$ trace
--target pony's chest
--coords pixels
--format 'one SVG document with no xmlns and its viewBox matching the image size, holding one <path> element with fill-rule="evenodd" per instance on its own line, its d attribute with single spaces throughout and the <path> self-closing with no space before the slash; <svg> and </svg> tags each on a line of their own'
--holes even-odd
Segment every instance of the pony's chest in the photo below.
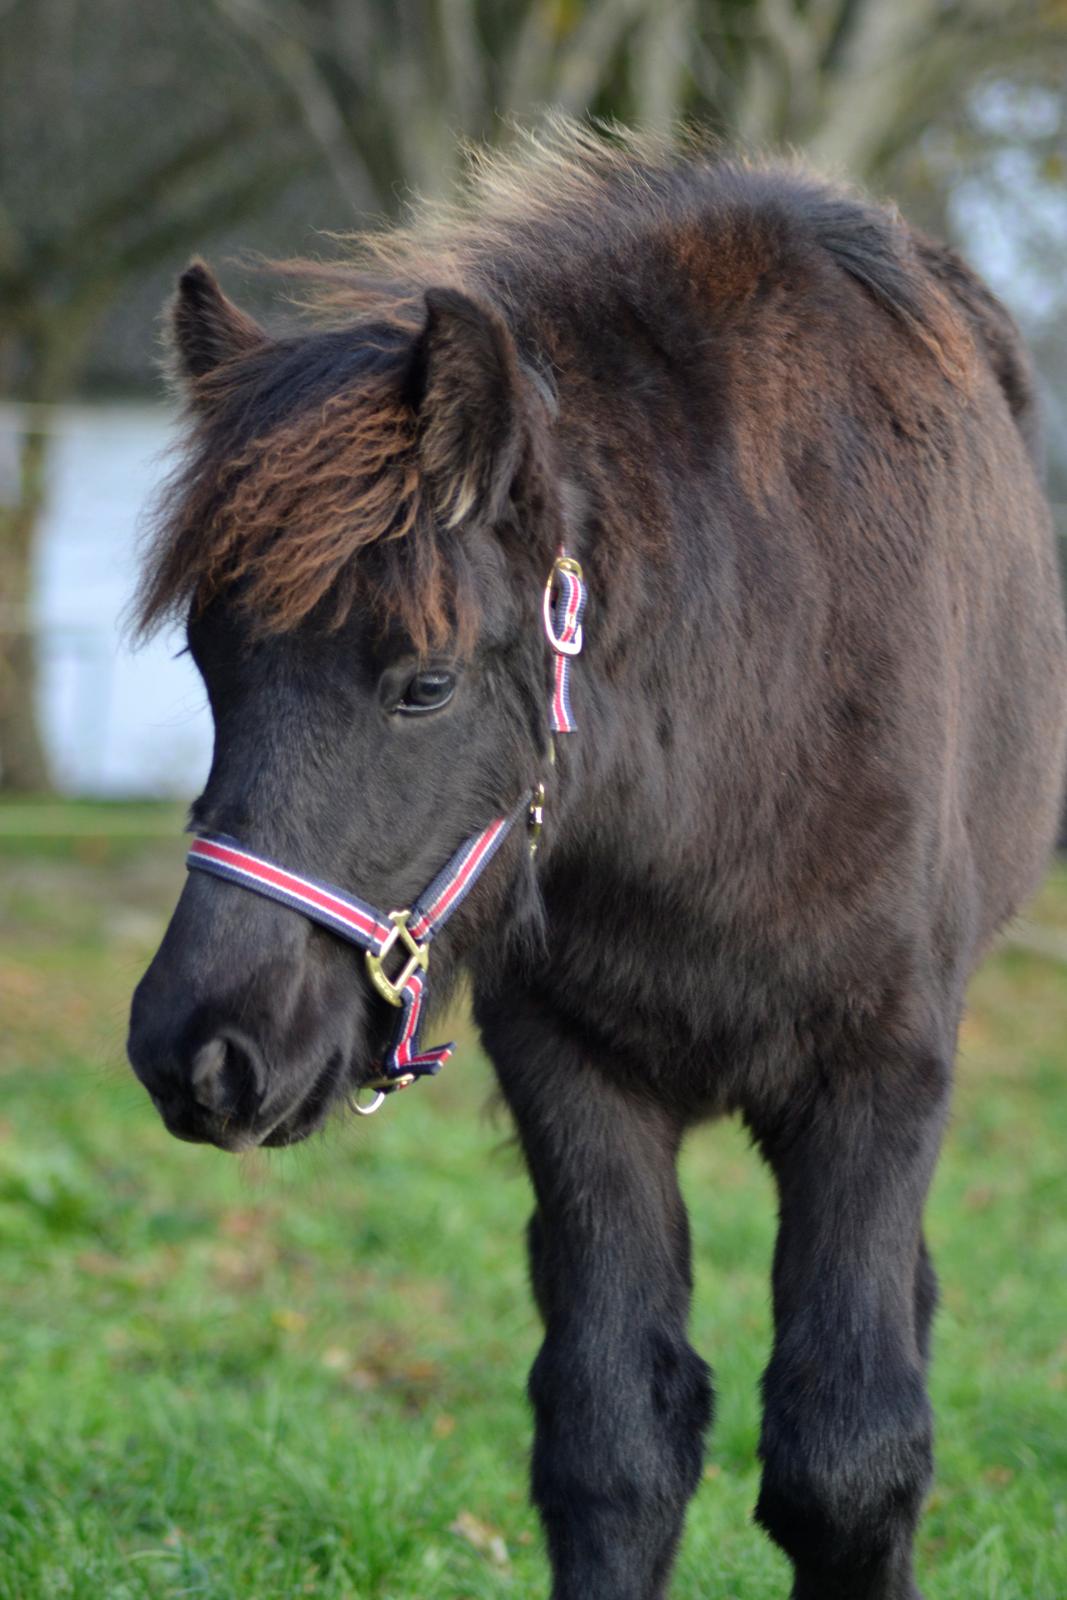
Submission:
<svg viewBox="0 0 1067 1600">
<path fill-rule="evenodd" d="M 714 1101 L 730 1099 L 738 1077 L 778 1056 L 789 1029 L 795 984 L 780 953 L 733 924 L 654 884 L 631 885 L 577 880 L 569 891 L 554 894 L 548 904 L 548 950 L 540 986 L 562 1015 L 580 1029 L 616 1070 L 677 1082 L 680 1092 Z"/>
</svg>

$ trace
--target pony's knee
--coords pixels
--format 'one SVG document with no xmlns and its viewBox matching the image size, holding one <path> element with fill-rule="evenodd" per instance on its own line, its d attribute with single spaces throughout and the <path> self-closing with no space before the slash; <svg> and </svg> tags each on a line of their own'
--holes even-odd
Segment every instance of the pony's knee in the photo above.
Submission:
<svg viewBox="0 0 1067 1600">
<path fill-rule="evenodd" d="M 837 1595 L 831 1580 L 839 1578 L 843 1593 L 864 1594 L 863 1577 L 888 1571 L 896 1559 L 905 1559 L 932 1473 L 932 1420 L 920 1372 L 901 1374 L 879 1394 L 856 1395 L 856 1416 L 801 1414 L 788 1402 L 768 1407 L 760 1451 L 765 1466 L 756 1519 L 794 1562 L 799 1573 L 817 1573 L 824 1582 L 826 1595 Z"/>
<path fill-rule="evenodd" d="M 695 1491 L 703 1468 L 704 1437 L 712 1422 L 714 1399 L 711 1372 L 706 1362 L 685 1342 L 660 1333 L 650 1336 L 648 1355 L 652 1413 L 665 1437 L 673 1440 L 676 1469 L 683 1492 L 688 1495 Z"/>
<path fill-rule="evenodd" d="M 550 1332 L 531 1370 L 528 1391 L 538 1425 L 533 1462 L 533 1495 L 541 1505 L 556 1498 L 563 1482 L 572 1496 L 582 1484 L 591 1489 L 597 1484 L 621 1500 L 682 1501 L 694 1492 L 702 1471 L 704 1434 L 711 1422 L 713 1399 L 710 1368 L 682 1338 L 656 1328 L 609 1350 L 597 1339 L 559 1337 Z"/>
</svg>

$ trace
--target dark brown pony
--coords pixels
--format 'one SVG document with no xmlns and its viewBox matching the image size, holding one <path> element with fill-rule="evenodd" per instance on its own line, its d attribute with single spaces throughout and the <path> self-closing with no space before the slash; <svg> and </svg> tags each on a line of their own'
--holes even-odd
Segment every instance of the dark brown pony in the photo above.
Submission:
<svg viewBox="0 0 1067 1600">
<path fill-rule="evenodd" d="M 175 362 L 189 400 L 189 452 L 165 502 L 143 589 L 142 622 L 181 614 L 216 717 L 215 761 L 193 822 L 384 907 L 406 906 L 462 841 L 546 780 L 547 820 L 536 860 L 516 830 L 434 948 L 435 981 L 468 970 L 479 1024 L 527 1156 L 537 1204 L 530 1231 L 532 1282 L 547 1330 L 529 1384 L 537 1423 L 532 1485 L 547 1531 L 556 1600 L 650 1600 L 664 1594 L 712 1407 L 708 1370 L 686 1340 L 691 1259 L 674 1164 L 687 1128 L 709 1116 L 739 1113 L 777 1178 L 781 1224 L 774 1268 L 775 1345 L 764 1380 L 762 1523 L 794 1561 L 796 1600 L 911 1600 L 913 1535 L 932 1467 L 925 1375 L 936 1283 L 922 1237 L 922 1212 L 942 1133 L 967 977 L 1040 876 L 1055 830 L 1067 734 L 1064 627 L 1047 509 L 1038 479 L 1030 372 L 1011 319 L 961 261 L 880 208 L 791 168 L 754 166 L 563 129 L 516 161 L 482 167 L 463 206 L 367 244 L 355 264 L 301 269 L 331 325 L 271 338 L 227 301 L 202 265 L 184 274 L 172 315 Z M 190 879 L 132 1009 L 130 1057 L 173 1132 L 230 1147 L 298 1140 L 372 1076 L 391 1021 L 344 944 L 290 910 L 199 874 Z M 549 762 L 550 653 L 540 623 L 540 592 L 561 543 L 582 562 L 591 598 L 572 690 L 578 730 Z"/>
</svg>

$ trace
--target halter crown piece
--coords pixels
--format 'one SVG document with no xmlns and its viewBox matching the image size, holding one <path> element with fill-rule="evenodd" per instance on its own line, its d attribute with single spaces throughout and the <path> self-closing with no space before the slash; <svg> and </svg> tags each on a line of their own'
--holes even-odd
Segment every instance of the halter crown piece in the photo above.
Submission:
<svg viewBox="0 0 1067 1600">
<path fill-rule="evenodd" d="M 228 835 L 198 834 L 188 852 L 185 866 L 226 880 L 287 906 L 364 950 L 368 974 L 376 991 L 400 1012 L 376 1078 L 361 1086 L 375 1092 L 367 1105 L 353 1104 L 363 1116 L 378 1110 L 385 1096 L 438 1072 L 455 1048 L 453 1043 L 422 1049 L 418 1032 L 428 993 L 427 980 L 431 940 L 462 902 L 522 815 L 527 814 L 533 850 L 542 820 L 544 787 L 541 782 L 509 814 L 498 818 L 462 845 L 410 907 L 385 913 L 330 883 L 292 873 L 280 864 L 250 852 Z M 576 731 L 570 699 L 570 666 L 582 647 L 586 592 L 580 564 L 561 550 L 553 565 L 544 591 L 543 618 L 545 632 L 554 657 L 549 723 L 554 734 Z M 403 960 L 391 978 L 386 974 L 385 961 L 394 956 Z"/>
</svg>

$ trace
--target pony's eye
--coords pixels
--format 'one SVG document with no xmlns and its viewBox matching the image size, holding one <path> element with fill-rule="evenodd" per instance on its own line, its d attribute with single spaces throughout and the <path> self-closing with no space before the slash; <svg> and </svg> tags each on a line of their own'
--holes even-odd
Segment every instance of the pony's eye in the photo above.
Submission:
<svg viewBox="0 0 1067 1600">
<path fill-rule="evenodd" d="M 447 704 L 452 697 L 455 687 L 455 675 L 444 668 L 433 668 L 419 672 L 410 680 L 397 707 L 398 711 L 405 714 L 417 714 L 435 711 Z"/>
</svg>

